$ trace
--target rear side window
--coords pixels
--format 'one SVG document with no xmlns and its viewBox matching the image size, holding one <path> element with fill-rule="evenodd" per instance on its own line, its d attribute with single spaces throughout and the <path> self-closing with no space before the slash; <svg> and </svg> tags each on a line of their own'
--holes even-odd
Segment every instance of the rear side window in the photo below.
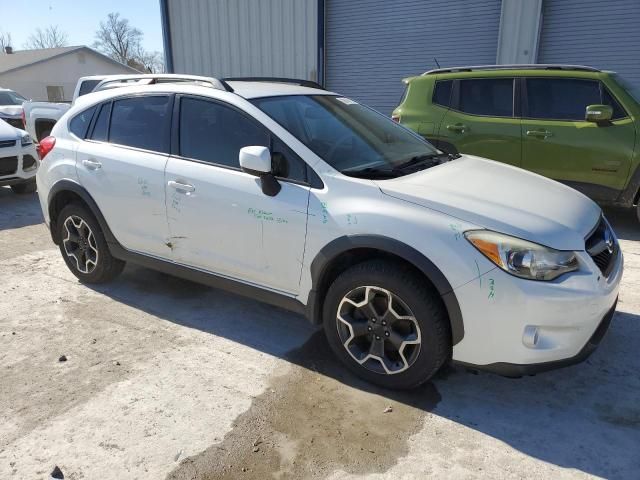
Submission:
<svg viewBox="0 0 640 480">
<path fill-rule="evenodd" d="M 475 115 L 498 117 L 513 117 L 513 79 L 509 78 L 500 78 L 498 79 L 471 79 L 459 81 L 459 109 L 463 112 Z"/>
<path fill-rule="evenodd" d="M 101 81 L 99 80 L 86 80 L 82 82 L 82 83 L 79 90 L 78 96 L 82 96 L 89 93 L 93 91 L 93 90 L 97 85 Z"/>
<path fill-rule="evenodd" d="M 70 122 L 69 127 L 70 131 L 79 138 L 84 139 L 85 137 L 92 118 L 98 106 L 93 106 L 88 109 L 75 116 Z"/>
<path fill-rule="evenodd" d="M 270 137 L 266 129 L 236 110 L 218 103 L 194 98 L 182 98 L 180 106 L 180 125 L 179 132 L 180 152 L 181 156 L 220 165 L 239 168 L 239 152 L 242 147 L 249 146 L 262 146 L 269 147 Z"/>
<path fill-rule="evenodd" d="M 526 80 L 526 96 L 528 107 L 527 117 L 534 119 L 569 120 L 579 121 L 585 119 L 585 113 L 587 105 L 602 104 L 600 82 L 593 80 L 572 79 L 564 78 L 531 78 Z"/>
<path fill-rule="evenodd" d="M 113 102 L 109 134 L 109 142 L 111 143 L 159 152 L 168 153 L 169 149 L 169 128 L 171 99 L 167 96 L 145 96 L 122 99 Z"/>
<path fill-rule="evenodd" d="M 110 102 L 102 105 L 99 112 L 96 120 L 93 127 L 93 130 L 90 136 L 91 140 L 102 141 L 107 141 L 109 121 L 109 117 L 111 106 Z"/>
<path fill-rule="evenodd" d="M 433 103 L 442 106 L 447 107 L 451 106 L 450 105 L 451 94 L 453 81 L 451 80 L 444 81 L 437 81 L 434 88 L 433 99 Z"/>
</svg>

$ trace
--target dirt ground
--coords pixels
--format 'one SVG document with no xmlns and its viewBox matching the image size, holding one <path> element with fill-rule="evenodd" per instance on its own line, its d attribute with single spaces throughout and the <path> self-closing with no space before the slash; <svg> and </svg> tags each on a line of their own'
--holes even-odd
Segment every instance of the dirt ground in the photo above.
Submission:
<svg viewBox="0 0 640 480">
<path fill-rule="evenodd" d="M 640 459 L 640 226 L 632 212 L 607 211 L 621 240 L 626 266 L 620 300 L 612 326 L 598 351 L 584 364 L 533 377 L 510 379 L 449 368 L 440 373 L 434 381 L 413 392 L 396 393 L 378 389 L 357 380 L 334 361 L 321 332 L 296 315 L 278 309 L 131 265 L 115 283 L 95 288 L 79 284 L 65 266 L 42 221 L 36 195 L 18 196 L 0 187 L 0 479 L 46 479 L 57 464 L 67 479 L 288 479 L 311 478 L 349 479 L 498 478 L 639 478 Z"/>
</svg>

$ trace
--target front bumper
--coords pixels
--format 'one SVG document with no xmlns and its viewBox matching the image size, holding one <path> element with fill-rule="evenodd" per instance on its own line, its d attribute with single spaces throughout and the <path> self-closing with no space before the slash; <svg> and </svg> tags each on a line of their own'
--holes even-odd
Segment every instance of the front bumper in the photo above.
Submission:
<svg viewBox="0 0 640 480">
<path fill-rule="evenodd" d="M 585 252 L 578 252 L 581 269 L 551 282 L 531 281 L 514 277 L 497 268 L 455 290 L 464 321 L 465 336 L 453 349 L 453 361 L 480 370 L 487 370 L 509 376 L 517 376 L 549 370 L 580 362 L 593 352 L 606 330 L 614 312 L 623 271 L 623 254 L 618 252 L 608 275 L 604 275 L 590 256 Z"/>
<path fill-rule="evenodd" d="M 20 140 L 16 140 L 16 146 L 0 147 L 0 186 L 7 186 L 19 184 L 31 181 L 35 181 L 35 176 L 40 164 L 38 157 L 36 148 L 34 144 L 28 145 L 23 148 L 20 144 Z"/>
</svg>

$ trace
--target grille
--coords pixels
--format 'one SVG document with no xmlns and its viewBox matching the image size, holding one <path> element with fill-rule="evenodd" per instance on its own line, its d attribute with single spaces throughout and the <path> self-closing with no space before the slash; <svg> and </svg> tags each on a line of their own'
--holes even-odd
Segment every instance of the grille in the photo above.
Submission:
<svg viewBox="0 0 640 480">
<path fill-rule="evenodd" d="M 594 232 L 588 237 L 585 244 L 586 250 L 602 273 L 606 277 L 609 275 L 614 264 L 619 251 L 619 247 L 617 242 L 611 229 L 603 216 Z"/>
<path fill-rule="evenodd" d="M 16 140 L 6 140 L 4 141 L 0 141 L 0 148 L 11 147 L 15 146 L 16 144 Z"/>
<path fill-rule="evenodd" d="M 33 156 L 29 155 L 24 155 L 23 158 L 23 170 L 26 170 L 32 168 L 36 166 L 36 161 Z"/>
<path fill-rule="evenodd" d="M 0 158 L 0 176 L 8 175 L 13 174 L 17 171 L 18 161 L 18 156 L 13 156 L 15 157 L 10 157 Z"/>
</svg>

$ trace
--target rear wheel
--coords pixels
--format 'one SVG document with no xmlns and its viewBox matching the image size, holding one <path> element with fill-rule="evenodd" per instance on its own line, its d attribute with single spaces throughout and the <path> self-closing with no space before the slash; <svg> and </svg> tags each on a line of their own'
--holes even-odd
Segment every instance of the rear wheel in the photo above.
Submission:
<svg viewBox="0 0 640 480">
<path fill-rule="evenodd" d="M 35 192 L 37 188 L 35 179 L 23 183 L 12 185 L 10 187 L 14 193 L 19 194 L 30 194 Z"/>
<path fill-rule="evenodd" d="M 58 236 L 60 240 L 60 249 L 64 260 L 68 267 L 79 280 L 85 283 L 104 283 L 113 279 L 123 270 L 125 263 L 111 255 L 104 236 L 96 219 L 84 206 L 77 204 L 70 204 L 63 208 L 57 220 Z"/>
<path fill-rule="evenodd" d="M 430 379 L 449 357 L 451 349 L 450 335 L 447 314 L 437 293 L 422 278 L 412 271 L 387 261 L 374 260 L 355 265 L 340 275 L 329 289 L 324 306 L 324 327 L 329 343 L 336 354 L 354 373 L 371 382 L 387 388 L 413 388 Z"/>
</svg>

